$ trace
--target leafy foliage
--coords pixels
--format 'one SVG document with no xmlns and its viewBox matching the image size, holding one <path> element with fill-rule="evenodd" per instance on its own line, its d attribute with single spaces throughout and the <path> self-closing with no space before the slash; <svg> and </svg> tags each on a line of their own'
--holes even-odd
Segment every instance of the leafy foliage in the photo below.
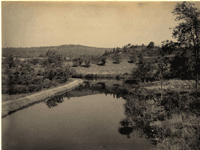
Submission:
<svg viewBox="0 0 200 150">
<path fill-rule="evenodd" d="M 90 66 L 90 60 L 86 60 L 84 61 L 87 68 L 88 67 Z"/>
<path fill-rule="evenodd" d="M 132 54 L 130 57 L 130 63 L 135 63 L 137 60 L 137 58 L 135 54 Z"/>
<path fill-rule="evenodd" d="M 133 78 L 139 78 L 143 80 L 145 83 L 147 78 L 152 78 L 153 76 L 153 67 L 154 69 L 153 63 L 145 61 L 144 60 L 142 56 L 141 56 L 139 60 L 139 64 L 138 62 L 137 67 L 134 71 L 133 69 L 132 75 L 133 73 Z"/>
<path fill-rule="evenodd" d="M 148 48 L 154 48 L 154 42 L 150 42 L 147 47 Z"/>
<path fill-rule="evenodd" d="M 198 70 L 199 64 L 200 40 L 200 29 L 200 22 L 199 18 L 200 16 L 200 12 L 195 6 L 194 8 L 194 3 L 188 2 L 184 2 L 182 3 L 178 3 L 175 7 L 172 13 L 176 16 L 176 20 L 179 21 L 183 20 L 183 22 L 179 23 L 179 25 L 173 28 L 173 37 L 176 38 L 179 44 L 179 46 L 183 47 L 183 54 L 184 52 L 189 50 L 192 52 L 192 56 L 195 56 L 194 57 L 195 62 L 194 67 L 193 65 L 195 71 L 194 71 L 196 75 L 196 91 L 198 91 L 198 74 L 199 76 Z M 187 56 L 190 57 L 191 57 L 191 56 Z"/>
<path fill-rule="evenodd" d="M 2 91 L 4 92 L 8 92 L 10 94 L 25 93 L 37 91 L 41 90 L 43 88 L 48 88 L 52 86 L 57 86 L 57 85 L 65 82 L 68 81 L 69 77 L 74 74 L 75 70 L 71 69 L 71 67 L 69 66 L 64 66 L 63 63 L 63 57 L 59 54 L 58 54 L 54 51 L 48 51 L 44 56 L 42 60 L 42 68 L 41 68 L 37 71 L 35 66 L 33 66 L 41 60 L 37 59 L 33 59 L 22 61 L 16 58 L 15 60 L 13 56 L 9 56 L 9 57 L 5 59 L 4 63 L 4 79 L 5 77 L 4 86 L 6 90 Z"/>
<path fill-rule="evenodd" d="M 113 60 L 116 64 L 119 64 L 121 60 L 121 55 L 117 53 L 115 54 L 114 54 L 112 58 Z"/>
</svg>

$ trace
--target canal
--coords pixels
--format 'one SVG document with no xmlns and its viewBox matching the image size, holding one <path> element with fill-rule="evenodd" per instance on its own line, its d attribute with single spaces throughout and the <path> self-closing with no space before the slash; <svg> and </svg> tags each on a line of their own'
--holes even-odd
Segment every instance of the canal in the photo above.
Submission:
<svg viewBox="0 0 200 150">
<path fill-rule="evenodd" d="M 147 150 L 152 148 L 154 146 L 144 137 L 140 137 L 138 131 L 138 136 L 130 137 L 130 132 L 133 130 L 127 126 L 126 128 L 122 128 L 122 121 L 126 118 L 124 106 L 126 102 L 123 98 L 114 94 L 109 94 L 105 92 L 105 86 L 100 82 L 95 90 L 91 88 L 79 88 L 72 91 L 41 102 L 29 107 L 18 111 L 2 119 L 2 150 L 36 150 L 40 149 L 55 150 L 55 149 L 62 150 L 66 149 L 73 150 L 99 150 L 103 149 L 110 150 Z"/>
</svg>

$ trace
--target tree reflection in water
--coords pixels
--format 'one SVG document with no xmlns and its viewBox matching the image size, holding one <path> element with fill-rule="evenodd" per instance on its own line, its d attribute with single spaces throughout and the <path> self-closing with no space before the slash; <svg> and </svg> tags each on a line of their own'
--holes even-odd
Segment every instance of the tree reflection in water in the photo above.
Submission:
<svg viewBox="0 0 200 150">
<path fill-rule="evenodd" d="M 47 106 L 50 108 L 54 107 L 63 102 L 63 98 L 67 96 L 69 100 L 71 97 L 75 97 L 79 92 L 79 96 L 90 95 L 97 93 L 105 93 L 105 95 L 110 94 L 114 97 L 120 98 L 121 97 L 126 100 L 125 106 L 125 114 L 127 117 L 120 122 L 120 126 L 121 126 L 118 130 L 119 134 L 126 135 L 127 138 L 136 137 L 142 138 L 144 137 L 150 141 L 155 144 L 157 149 L 175 149 L 179 150 L 184 149 L 200 149 L 200 112 L 199 107 L 200 101 L 191 94 L 187 93 L 181 93 L 173 92 L 167 93 L 163 95 L 163 99 L 164 100 L 160 101 L 160 94 L 157 94 L 151 91 L 147 91 L 139 86 L 113 85 L 109 86 L 102 82 L 92 84 L 88 81 L 83 85 L 70 92 L 64 94 L 60 96 L 57 96 L 47 101 Z"/>
<path fill-rule="evenodd" d="M 50 108 L 54 107 L 58 105 L 58 103 L 62 103 L 64 100 L 63 99 L 64 95 L 60 95 L 56 96 L 48 100 L 47 101 L 46 103 L 49 108 Z"/>
</svg>

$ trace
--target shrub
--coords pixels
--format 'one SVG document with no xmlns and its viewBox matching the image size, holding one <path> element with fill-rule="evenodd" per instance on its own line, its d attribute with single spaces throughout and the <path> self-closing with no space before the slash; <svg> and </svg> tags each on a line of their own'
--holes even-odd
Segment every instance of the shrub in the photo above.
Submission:
<svg viewBox="0 0 200 150">
<path fill-rule="evenodd" d="M 73 66 L 73 67 L 77 67 L 81 65 L 83 61 L 81 58 L 75 58 L 72 60 Z"/>
<path fill-rule="evenodd" d="M 32 84 L 38 85 L 41 84 L 41 83 L 43 79 L 43 77 L 35 77 L 37 78 L 33 79 Z"/>
<path fill-rule="evenodd" d="M 73 62 L 73 66 L 71 67 L 76 67 L 80 66 L 80 65 L 79 61 L 73 61 L 72 64 Z"/>
<path fill-rule="evenodd" d="M 44 79 L 43 84 L 42 82 L 43 88 L 50 88 L 51 86 L 52 85 L 50 80 L 48 79 Z"/>
<path fill-rule="evenodd" d="M 100 57 L 97 62 L 98 65 L 103 66 L 106 64 L 106 57 Z"/>
<path fill-rule="evenodd" d="M 154 42 L 150 42 L 148 46 L 146 47 L 149 48 L 154 48 Z"/>
<path fill-rule="evenodd" d="M 86 60 L 84 61 L 87 68 L 88 67 L 90 66 L 90 60 Z"/>
<path fill-rule="evenodd" d="M 119 54 L 114 54 L 112 58 L 114 62 L 115 63 L 119 64 L 121 60 L 121 55 Z"/>
<path fill-rule="evenodd" d="M 135 63 L 136 61 L 137 60 L 135 55 L 131 55 L 133 56 L 130 56 L 130 63 Z"/>
<path fill-rule="evenodd" d="M 38 76 L 43 76 L 44 75 L 44 71 L 41 69 L 39 69 L 37 73 Z"/>
<path fill-rule="evenodd" d="M 23 85 L 12 85 L 14 86 L 9 86 L 8 91 L 8 92 L 10 95 L 17 94 L 28 93 L 28 91 L 27 86 Z"/>
<path fill-rule="evenodd" d="M 32 92 L 36 91 L 36 90 L 38 86 L 39 85 L 29 85 L 28 88 L 28 92 Z"/>
<path fill-rule="evenodd" d="M 36 65 L 40 63 L 40 60 L 36 58 L 34 58 L 30 60 L 31 62 L 30 63 L 34 65 Z"/>
</svg>

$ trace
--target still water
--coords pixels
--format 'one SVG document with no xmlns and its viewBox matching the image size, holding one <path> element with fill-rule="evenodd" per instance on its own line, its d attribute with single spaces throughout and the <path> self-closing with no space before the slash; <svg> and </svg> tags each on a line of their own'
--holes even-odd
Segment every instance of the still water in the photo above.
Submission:
<svg viewBox="0 0 200 150">
<path fill-rule="evenodd" d="M 16 112 L 2 119 L 2 149 L 5 150 L 100 150 L 104 149 L 109 150 L 147 150 L 153 148 L 149 141 L 144 138 L 132 137 L 130 138 L 126 135 L 120 134 L 119 130 L 120 126 L 120 121 L 126 118 L 124 104 L 127 102 L 122 98 L 114 98 L 113 95 L 107 95 L 100 93 L 68 98 L 65 96 L 56 102 L 50 101 L 45 101 L 34 105 L 25 109 Z"/>
</svg>

